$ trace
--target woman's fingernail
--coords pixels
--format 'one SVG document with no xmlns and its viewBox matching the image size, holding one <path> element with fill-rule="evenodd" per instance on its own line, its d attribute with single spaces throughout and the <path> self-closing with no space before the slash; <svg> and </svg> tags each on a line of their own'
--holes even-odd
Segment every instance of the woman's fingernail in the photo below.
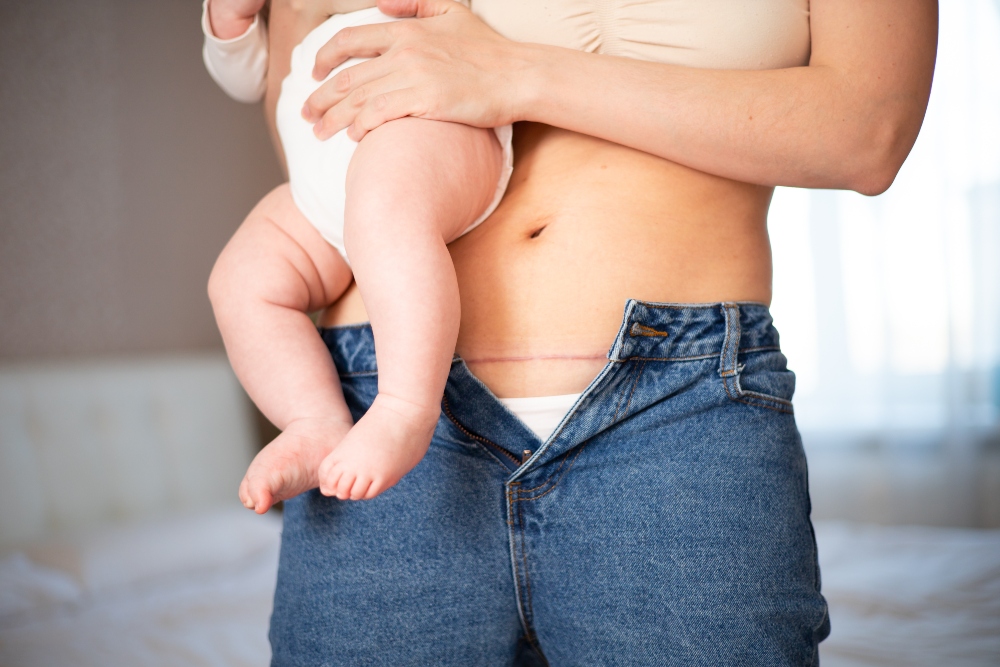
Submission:
<svg viewBox="0 0 1000 667">
<path fill-rule="evenodd" d="M 301 112 L 302 118 L 308 121 L 312 121 L 311 113 L 309 108 L 307 104 L 302 107 Z"/>
<path fill-rule="evenodd" d="M 323 128 L 322 123 L 317 123 L 313 125 L 313 132 L 316 137 L 320 139 L 324 139 L 323 132 Z"/>
</svg>

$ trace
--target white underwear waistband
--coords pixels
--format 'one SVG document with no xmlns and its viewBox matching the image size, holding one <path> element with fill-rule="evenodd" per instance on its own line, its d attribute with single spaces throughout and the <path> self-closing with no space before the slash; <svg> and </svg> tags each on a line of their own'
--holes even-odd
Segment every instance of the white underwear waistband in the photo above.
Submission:
<svg viewBox="0 0 1000 667">
<path fill-rule="evenodd" d="M 570 409 L 580 397 L 580 393 L 561 395 L 533 397 L 503 398 L 499 399 L 504 405 L 544 442 L 548 439 Z"/>
</svg>

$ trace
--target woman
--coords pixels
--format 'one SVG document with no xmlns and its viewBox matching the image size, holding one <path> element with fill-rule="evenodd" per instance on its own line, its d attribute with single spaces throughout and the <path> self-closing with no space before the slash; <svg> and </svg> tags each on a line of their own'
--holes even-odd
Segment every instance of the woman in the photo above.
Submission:
<svg viewBox="0 0 1000 667">
<path fill-rule="evenodd" d="M 516 122 L 514 176 L 504 201 L 489 221 L 451 246 L 462 295 L 462 331 L 435 438 L 424 461 L 390 491 L 370 502 L 344 503 L 311 491 L 288 501 L 271 636 L 275 664 L 598 665 L 806 665 L 818 662 L 817 644 L 830 632 L 812 537 L 805 463 L 790 404 L 794 386 L 768 315 L 772 277 L 765 215 L 775 184 L 880 193 L 889 186 L 915 140 L 929 95 L 936 43 L 936 3 L 932 0 L 807 0 L 590 2 L 578 0 L 473 0 L 473 13 L 450 0 L 382 0 L 383 12 L 422 19 L 342 32 L 319 54 L 318 76 L 350 56 L 379 56 L 332 79 L 311 98 L 308 109 L 322 137 L 348 126 L 354 139 L 389 119 L 412 115 L 489 127 Z M 320 321 L 356 419 L 370 403 L 377 389 L 374 348 L 363 305 L 354 290 L 324 312 Z M 275 1 L 270 13 L 272 44 L 267 106 L 270 119 L 291 48 L 332 11 L 320 0 L 303 7 Z M 497 398 L 552 397 L 567 402 L 546 430 L 526 428 Z"/>
</svg>

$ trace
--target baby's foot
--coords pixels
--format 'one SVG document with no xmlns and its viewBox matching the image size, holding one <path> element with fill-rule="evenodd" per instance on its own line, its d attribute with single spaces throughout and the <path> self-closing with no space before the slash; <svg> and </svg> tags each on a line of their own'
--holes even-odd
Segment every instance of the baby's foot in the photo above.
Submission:
<svg viewBox="0 0 1000 667">
<path fill-rule="evenodd" d="M 421 460 L 427 451 L 439 414 L 439 409 L 423 408 L 386 394 L 379 394 L 367 412 L 324 460 L 319 470 L 320 490 L 324 495 L 335 496 L 341 500 L 371 499 L 397 482 Z"/>
<path fill-rule="evenodd" d="M 302 419 L 291 423 L 280 435 L 260 451 L 250 465 L 240 485 L 239 496 L 245 507 L 262 515 L 275 503 L 295 496 L 319 485 L 319 466 L 351 428 L 351 424 L 340 420 L 322 419 Z"/>
</svg>

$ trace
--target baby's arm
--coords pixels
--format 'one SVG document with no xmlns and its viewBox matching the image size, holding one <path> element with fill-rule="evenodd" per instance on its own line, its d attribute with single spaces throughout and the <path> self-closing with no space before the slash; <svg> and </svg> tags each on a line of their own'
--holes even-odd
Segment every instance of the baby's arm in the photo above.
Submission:
<svg viewBox="0 0 1000 667">
<path fill-rule="evenodd" d="M 260 101 L 266 91 L 268 60 L 268 39 L 265 25 L 258 15 L 264 4 L 264 0 L 207 0 L 203 6 L 202 27 L 204 35 L 203 58 L 206 68 L 213 79 L 230 97 L 241 102 L 252 103 Z"/>
<path fill-rule="evenodd" d="M 221 253 L 209 280 L 209 295 L 232 367 L 255 404 L 283 433 L 257 456 L 239 491 L 244 504 L 262 514 L 275 502 L 317 486 L 320 463 L 353 425 L 331 357 L 307 314 L 325 307 L 337 299 L 352 281 L 351 270 L 333 247 L 315 230 L 294 205 L 287 184 L 272 191 L 256 206 Z"/>
</svg>

